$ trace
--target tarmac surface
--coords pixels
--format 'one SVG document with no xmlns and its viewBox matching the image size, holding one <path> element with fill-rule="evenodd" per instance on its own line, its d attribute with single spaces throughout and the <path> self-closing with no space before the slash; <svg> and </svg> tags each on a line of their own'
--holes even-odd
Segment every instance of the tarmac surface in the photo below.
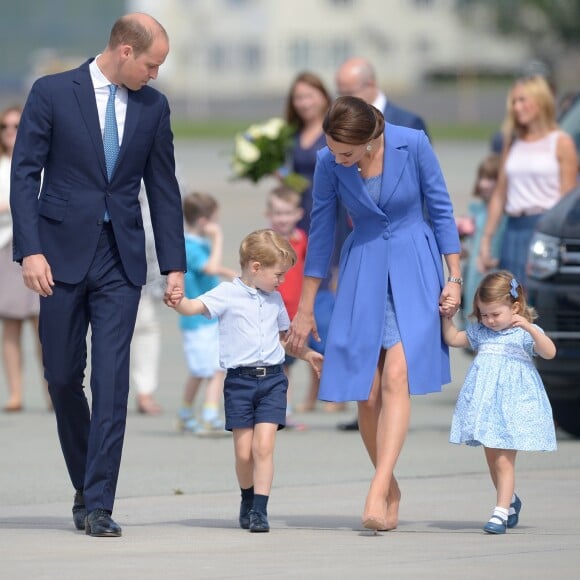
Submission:
<svg viewBox="0 0 580 580">
<path fill-rule="evenodd" d="M 59 447 L 53 414 L 47 411 L 34 358 L 32 332 L 26 329 L 26 412 L 0 415 L 0 579 L 113 579 L 340 578 L 383 577 L 406 579 L 579 578 L 580 562 L 580 442 L 559 431 L 557 453 L 522 453 L 518 455 L 517 490 L 523 502 L 519 525 L 503 536 L 489 536 L 481 530 L 496 500 L 481 450 L 448 444 L 448 434 L 456 395 L 472 358 L 458 349 L 452 353 L 452 382 L 439 394 L 413 398 L 411 428 L 396 470 L 403 495 L 398 529 L 375 535 L 361 528 L 360 520 L 372 469 L 357 432 L 338 432 L 335 423 L 353 418 L 354 405 L 339 413 L 326 413 L 321 404 L 314 412 L 294 415 L 307 429 L 281 431 L 277 438 L 275 479 L 269 506 L 270 534 L 252 534 L 237 527 L 239 495 L 235 479 L 231 437 L 202 438 L 177 432 L 174 420 L 186 375 L 175 313 L 159 305 L 163 339 L 160 385 L 157 395 L 166 412 L 157 418 L 139 415 L 131 398 L 114 517 L 123 528 L 123 538 L 91 538 L 73 529 L 71 513 L 73 494 Z M 229 184 L 216 179 L 216 157 L 228 163 L 217 146 L 180 145 L 177 150 L 180 166 L 200 173 L 185 176 L 196 188 L 215 193 L 221 199 L 227 263 L 235 267 L 237 246 L 244 233 L 263 225 L 263 194 L 268 185 Z M 439 155 L 449 168 L 449 186 L 463 192 L 456 204 L 458 215 L 466 205 L 475 168 L 485 145 L 441 144 Z M 302 402 L 308 381 L 306 366 L 299 361 L 292 380 L 293 402 Z M 5 378 L 0 375 L 0 393 L 5 393 Z"/>
</svg>

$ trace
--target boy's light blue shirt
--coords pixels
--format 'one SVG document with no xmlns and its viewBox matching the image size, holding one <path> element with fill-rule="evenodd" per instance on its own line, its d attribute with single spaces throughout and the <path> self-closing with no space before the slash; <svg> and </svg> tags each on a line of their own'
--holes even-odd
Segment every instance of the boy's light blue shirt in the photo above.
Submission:
<svg viewBox="0 0 580 580">
<path fill-rule="evenodd" d="M 194 234 L 186 233 L 185 237 L 187 268 L 184 278 L 185 292 L 185 296 L 189 298 L 195 298 L 204 293 L 217 286 L 220 281 L 218 276 L 206 274 L 203 270 L 207 263 L 211 252 L 211 246 L 208 239 Z M 180 328 L 183 330 L 194 330 L 202 326 L 210 324 L 215 324 L 216 320 L 209 320 L 203 316 L 200 315 L 196 316 L 180 316 Z"/>
<path fill-rule="evenodd" d="M 247 286 L 237 277 L 231 282 L 222 282 L 215 288 L 198 297 L 209 311 L 209 318 L 218 318 L 219 324 L 220 356 L 220 365 L 225 369 L 243 366 L 268 366 L 282 364 L 285 359 L 285 352 L 280 342 L 279 333 L 288 330 L 290 321 L 280 293 L 276 291 L 268 293 Z"/>
</svg>

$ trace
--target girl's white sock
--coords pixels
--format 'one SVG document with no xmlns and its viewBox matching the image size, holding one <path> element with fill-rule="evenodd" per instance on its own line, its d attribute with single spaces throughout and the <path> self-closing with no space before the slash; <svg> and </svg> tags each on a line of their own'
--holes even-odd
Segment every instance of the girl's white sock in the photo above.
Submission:
<svg viewBox="0 0 580 580">
<path fill-rule="evenodd" d="M 501 506 L 496 506 L 494 509 L 491 517 L 498 517 L 503 521 L 507 520 L 509 511 L 508 509 L 500 507 Z"/>
</svg>

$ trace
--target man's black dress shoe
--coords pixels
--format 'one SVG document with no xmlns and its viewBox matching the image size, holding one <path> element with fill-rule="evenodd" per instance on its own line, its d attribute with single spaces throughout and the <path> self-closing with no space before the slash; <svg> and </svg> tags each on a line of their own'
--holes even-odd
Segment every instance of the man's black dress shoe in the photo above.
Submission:
<svg viewBox="0 0 580 580">
<path fill-rule="evenodd" d="M 357 431 L 359 430 L 358 419 L 355 419 L 349 422 L 340 423 L 337 425 L 337 429 L 344 431 Z"/>
<path fill-rule="evenodd" d="M 85 530 L 86 534 L 95 537 L 120 537 L 122 533 L 121 527 L 113 520 L 109 512 L 103 509 L 98 508 L 88 513 L 85 524 Z"/>
<path fill-rule="evenodd" d="M 76 530 L 85 530 L 85 522 L 87 514 L 86 508 L 82 491 L 77 490 L 75 494 L 73 506 L 72 508 L 73 520 Z"/>
</svg>

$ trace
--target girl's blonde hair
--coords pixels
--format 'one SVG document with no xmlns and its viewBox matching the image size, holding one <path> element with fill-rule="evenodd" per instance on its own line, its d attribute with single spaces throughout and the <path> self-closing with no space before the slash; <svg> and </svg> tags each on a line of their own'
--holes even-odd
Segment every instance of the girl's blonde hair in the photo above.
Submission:
<svg viewBox="0 0 580 580">
<path fill-rule="evenodd" d="M 513 100 L 512 95 L 515 88 L 521 86 L 529 97 L 536 103 L 539 109 L 539 120 L 541 125 L 547 130 L 552 130 L 557 128 L 556 114 L 556 108 L 554 95 L 548 83 L 544 77 L 540 75 L 533 75 L 518 79 L 514 84 L 508 93 L 506 107 L 506 115 L 503 123 L 502 130 L 504 138 L 504 143 L 509 147 L 515 138 L 519 138 L 526 134 L 527 127 L 517 122 L 513 104 Z"/>
<path fill-rule="evenodd" d="M 475 293 L 473 303 L 473 311 L 471 315 L 481 322 L 481 313 L 478 306 L 479 302 L 486 304 L 490 304 L 498 302 L 508 302 L 512 304 L 517 303 L 519 306 L 518 313 L 530 322 L 537 318 L 537 314 L 534 308 L 528 305 L 525 296 L 522 286 L 518 283 L 511 271 L 501 270 L 489 274 L 485 276 L 479 285 Z"/>
<path fill-rule="evenodd" d="M 240 264 L 243 269 L 250 262 L 258 261 L 263 267 L 270 267 L 280 263 L 288 264 L 292 267 L 295 263 L 297 258 L 295 251 L 286 239 L 270 229 L 263 229 L 252 232 L 242 240 L 239 252 Z"/>
</svg>

